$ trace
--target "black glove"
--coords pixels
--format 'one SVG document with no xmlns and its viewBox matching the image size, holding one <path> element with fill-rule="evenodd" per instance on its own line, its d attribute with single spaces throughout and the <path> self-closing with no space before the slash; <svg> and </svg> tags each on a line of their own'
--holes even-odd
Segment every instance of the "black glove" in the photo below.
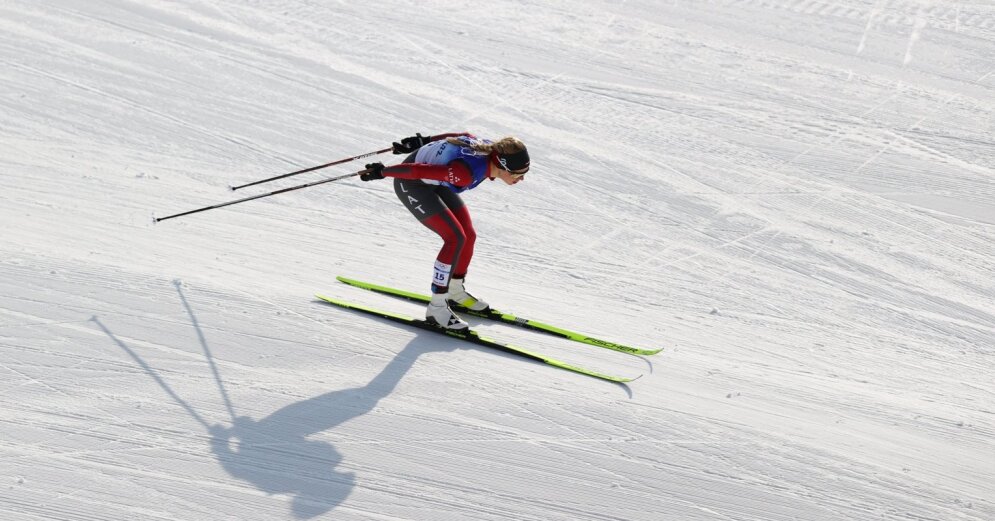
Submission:
<svg viewBox="0 0 995 521">
<path fill-rule="evenodd" d="M 396 142 L 392 143 L 393 147 L 393 154 L 401 154 L 410 153 L 431 142 L 432 140 L 432 136 L 422 136 L 419 132 L 414 136 L 408 137 L 401 140 L 400 143 Z"/>
<path fill-rule="evenodd" d="M 382 163 L 378 162 L 365 165 L 366 171 L 359 176 L 362 181 L 369 181 L 373 180 L 384 179 L 383 171 L 385 167 Z"/>
</svg>

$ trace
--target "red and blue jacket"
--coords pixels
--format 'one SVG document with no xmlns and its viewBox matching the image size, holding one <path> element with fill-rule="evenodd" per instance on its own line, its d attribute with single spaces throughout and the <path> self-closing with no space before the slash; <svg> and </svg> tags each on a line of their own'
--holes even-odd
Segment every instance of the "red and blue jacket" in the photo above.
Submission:
<svg viewBox="0 0 995 521">
<path fill-rule="evenodd" d="M 401 179 L 419 179 L 426 183 L 444 185 L 457 193 L 474 188 L 486 179 L 489 166 L 489 154 L 449 143 L 446 138 L 455 137 L 469 144 L 477 140 L 474 135 L 466 133 L 435 135 L 436 140 L 418 149 L 415 156 L 414 162 L 395 165 L 383 169 L 383 176 Z M 483 143 L 490 143 L 487 139 Z"/>
</svg>

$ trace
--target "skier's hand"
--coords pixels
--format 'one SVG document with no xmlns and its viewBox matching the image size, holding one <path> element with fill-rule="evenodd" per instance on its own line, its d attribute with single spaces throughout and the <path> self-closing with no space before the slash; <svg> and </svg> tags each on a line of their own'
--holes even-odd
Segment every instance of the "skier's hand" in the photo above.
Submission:
<svg viewBox="0 0 995 521">
<path fill-rule="evenodd" d="M 369 181 L 373 180 L 384 179 L 383 171 L 385 167 L 382 163 L 378 162 L 376 163 L 366 164 L 365 167 L 366 171 L 359 176 L 362 181 Z"/>
<path fill-rule="evenodd" d="M 392 143 L 393 147 L 393 154 L 401 154 L 410 153 L 431 142 L 431 136 L 422 136 L 419 132 L 414 136 L 408 137 L 401 140 L 400 143 L 396 142 Z"/>
</svg>

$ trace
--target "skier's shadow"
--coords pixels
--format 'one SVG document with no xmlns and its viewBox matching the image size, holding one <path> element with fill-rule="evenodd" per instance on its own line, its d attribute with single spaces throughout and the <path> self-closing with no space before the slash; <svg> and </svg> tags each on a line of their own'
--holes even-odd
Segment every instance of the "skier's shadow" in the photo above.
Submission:
<svg viewBox="0 0 995 521">
<path fill-rule="evenodd" d="M 335 470 L 343 458 L 331 443 L 308 438 L 312 435 L 331 429 L 349 420 L 370 412 L 381 399 L 389 395 L 421 354 L 435 350 L 453 350 L 452 342 L 427 342 L 418 336 L 405 346 L 372 381 L 362 387 L 333 391 L 288 405 L 259 420 L 236 415 L 200 326 L 182 291 L 181 285 L 177 283 L 176 288 L 189 315 L 232 421 L 231 427 L 210 423 L 174 391 L 156 371 L 129 346 L 117 337 L 95 315 L 91 320 L 135 361 L 179 405 L 206 430 L 210 437 L 210 448 L 224 469 L 234 477 L 247 482 L 269 494 L 293 494 L 291 509 L 295 517 L 302 519 L 311 518 L 330 511 L 344 501 L 355 485 L 354 473 Z"/>
</svg>

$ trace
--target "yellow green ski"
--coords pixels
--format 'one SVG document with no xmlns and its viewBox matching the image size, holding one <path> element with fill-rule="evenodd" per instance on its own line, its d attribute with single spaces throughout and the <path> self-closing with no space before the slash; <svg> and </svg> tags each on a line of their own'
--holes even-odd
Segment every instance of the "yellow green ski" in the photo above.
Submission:
<svg viewBox="0 0 995 521">
<path fill-rule="evenodd" d="M 403 324 L 455 338 L 491 348 L 525 358 L 537 361 L 583 375 L 622 384 L 632 381 L 639 377 L 632 378 L 609 375 L 565 363 L 561 361 L 483 336 L 472 330 L 456 331 L 439 327 L 426 321 L 400 314 L 386 311 L 321 295 L 315 295 L 319 299 L 330 304 L 345 308 L 359 311 Z"/>
<path fill-rule="evenodd" d="M 474 311 L 458 305 L 452 305 L 453 310 L 465 314 L 501 322 L 523 328 L 538 331 L 577 342 L 635 355 L 653 355 L 659 352 L 663 349 L 643 349 L 607 341 L 540 322 L 523 318 L 491 308 L 483 311 Z M 430 302 L 430 296 L 365 282 L 339 276 L 336 280 L 356 287 L 417 302 L 426 303 Z"/>
</svg>

